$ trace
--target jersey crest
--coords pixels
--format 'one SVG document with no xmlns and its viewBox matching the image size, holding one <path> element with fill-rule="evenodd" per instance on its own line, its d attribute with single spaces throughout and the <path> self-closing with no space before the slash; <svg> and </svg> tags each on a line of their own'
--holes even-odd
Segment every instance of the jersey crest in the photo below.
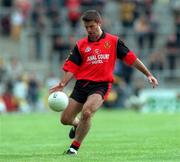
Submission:
<svg viewBox="0 0 180 162">
<path fill-rule="evenodd" d="M 107 49 L 109 49 L 111 46 L 110 42 L 108 41 L 107 40 L 104 44 L 104 47 Z"/>
</svg>

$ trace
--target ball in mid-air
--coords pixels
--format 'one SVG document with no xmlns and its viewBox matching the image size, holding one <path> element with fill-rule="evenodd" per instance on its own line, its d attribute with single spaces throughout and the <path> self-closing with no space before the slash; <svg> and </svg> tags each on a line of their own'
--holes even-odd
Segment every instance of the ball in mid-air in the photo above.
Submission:
<svg viewBox="0 0 180 162">
<path fill-rule="evenodd" d="M 55 111 L 59 112 L 64 110 L 68 105 L 69 101 L 68 97 L 64 92 L 60 91 L 56 91 L 56 92 L 51 93 L 48 98 L 48 104 L 50 108 L 54 111 Z"/>
</svg>

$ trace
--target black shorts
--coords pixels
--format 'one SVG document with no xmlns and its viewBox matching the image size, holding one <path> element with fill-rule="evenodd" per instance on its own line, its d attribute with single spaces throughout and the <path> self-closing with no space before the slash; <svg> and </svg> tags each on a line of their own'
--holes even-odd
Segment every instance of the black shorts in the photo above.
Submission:
<svg viewBox="0 0 180 162">
<path fill-rule="evenodd" d="M 109 94 L 110 89 L 112 84 L 108 82 L 96 82 L 84 80 L 79 80 L 77 81 L 76 82 L 76 83 L 72 93 L 71 92 L 70 98 L 72 98 L 78 102 L 83 103 L 85 103 L 87 99 L 88 96 L 96 93 L 101 95 L 103 99 L 106 99 L 108 94 Z"/>
</svg>

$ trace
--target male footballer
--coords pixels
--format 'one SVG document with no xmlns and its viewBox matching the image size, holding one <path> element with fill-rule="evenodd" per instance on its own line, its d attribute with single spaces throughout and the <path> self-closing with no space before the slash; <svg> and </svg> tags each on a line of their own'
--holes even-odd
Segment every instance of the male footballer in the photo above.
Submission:
<svg viewBox="0 0 180 162">
<path fill-rule="evenodd" d="M 103 103 L 103 102 L 107 97 L 114 79 L 113 74 L 116 59 L 120 59 L 128 65 L 134 67 L 144 74 L 154 89 L 158 85 L 158 81 L 150 72 L 146 67 L 128 47 L 122 42 L 118 36 L 103 31 L 101 27 L 102 19 L 99 13 L 95 10 L 89 10 L 82 14 L 82 18 L 83 24 L 87 32 L 87 37 L 78 40 L 75 46 L 70 55 L 64 64 L 63 69 L 65 73 L 61 80 L 59 84 L 50 89 L 50 93 L 57 91 L 62 91 L 63 89 L 73 77 L 76 79 L 76 82 L 73 90 L 70 96 L 69 103 L 67 107 L 63 112 L 61 116 L 61 123 L 65 125 L 71 125 L 73 126 L 70 131 L 69 136 L 73 140 L 69 148 L 65 153 L 72 155 L 76 155 L 79 149 L 91 126 L 91 120 L 93 116 Z M 80 113 L 80 119 L 76 116 Z"/>
</svg>

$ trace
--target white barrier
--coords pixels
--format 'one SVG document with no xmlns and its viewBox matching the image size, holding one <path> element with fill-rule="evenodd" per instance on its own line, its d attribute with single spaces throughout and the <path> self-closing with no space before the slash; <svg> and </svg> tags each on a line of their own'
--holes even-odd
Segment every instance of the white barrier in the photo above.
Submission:
<svg viewBox="0 0 180 162">
<path fill-rule="evenodd" d="M 142 90 L 140 93 L 140 100 L 144 101 L 144 104 L 141 110 L 143 111 L 141 112 L 180 112 L 180 89 L 172 90 L 174 89 L 155 89 L 149 90 L 149 89 L 147 90 Z"/>
</svg>

